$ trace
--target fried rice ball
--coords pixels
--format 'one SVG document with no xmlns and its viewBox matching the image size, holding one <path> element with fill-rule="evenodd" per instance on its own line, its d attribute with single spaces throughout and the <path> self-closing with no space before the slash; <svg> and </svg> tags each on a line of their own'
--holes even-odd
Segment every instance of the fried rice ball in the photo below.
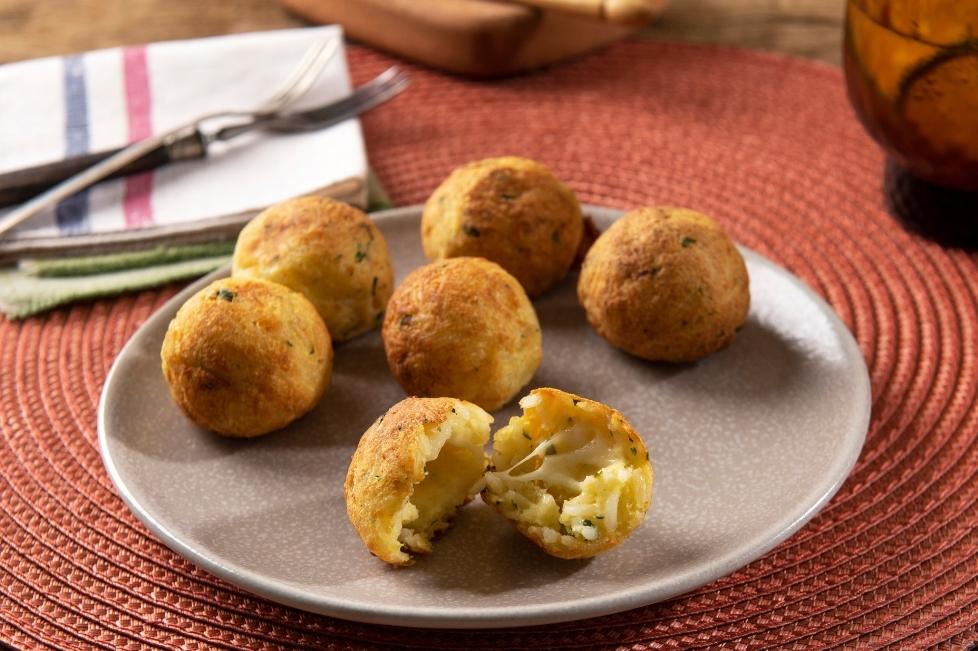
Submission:
<svg viewBox="0 0 978 651">
<path fill-rule="evenodd" d="M 259 278 L 279 283 L 303 294 L 313 303 L 327 326 L 334 341 L 345 341 L 380 325 L 385 305 L 393 290 L 393 271 L 385 239 L 366 214 L 353 206 L 325 197 L 308 196 L 292 199 L 269 207 L 247 224 L 239 235 L 234 253 L 232 276 L 244 278 Z"/>
<path fill-rule="evenodd" d="M 329 333 L 312 304 L 300 294 L 278 284 L 254 279 L 227 278 L 215 281 L 196 293 L 181 307 L 168 327 L 161 351 L 163 373 L 175 403 L 198 425 L 223 435 L 238 437 L 255 437 L 283 427 L 311 410 L 329 387 L 333 355 Z"/>
<path fill-rule="evenodd" d="M 747 317 L 750 302 L 748 273 L 743 258 L 722 227 L 710 217 L 688 209 L 647 207 L 634 210 L 624 215 L 596 240 L 585 258 L 578 283 L 578 295 L 590 323 L 601 336 L 615 346 L 641 358 L 671 362 L 693 362 L 729 345 Z"/>
<path fill-rule="evenodd" d="M 610 549 L 624 541 L 643 521 L 651 502 L 653 474 L 647 451 L 640 437 L 620 413 L 606 405 L 552 388 L 539 388 L 520 400 L 524 415 L 511 419 L 508 425 L 494 434 L 491 462 L 482 494 L 483 500 L 512 523 L 522 533 L 549 554 L 562 558 L 587 558 Z"/>
<path fill-rule="evenodd" d="M 350 464 L 344 488 L 348 518 L 371 553 L 390 564 L 408 565 L 414 562 L 411 553 L 431 553 L 433 537 L 448 528 L 457 509 L 475 496 L 486 467 L 485 445 L 488 441 L 492 417 L 474 404 L 451 398 L 422 398 L 410 397 L 394 405 L 363 434 Z"/>
<path fill-rule="evenodd" d="M 409 395 L 437 397 L 448 396 L 464 399 L 491 411 L 505 404 L 530 381 L 542 359 L 541 329 L 535 312 L 521 285 L 497 264 L 481 258 L 459 257 L 432 263 L 414 270 L 396 290 L 388 305 L 382 332 L 387 361 L 394 376 Z"/>
<path fill-rule="evenodd" d="M 532 160 L 516 157 L 503 157 L 476 161 L 455 169 L 426 202 L 422 218 L 422 242 L 426 255 L 432 260 L 463 256 L 483 257 L 495 262 L 516 277 L 530 297 L 540 295 L 565 277 L 574 259 L 581 240 L 583 228 L 582 213 L 576 196 L 543 165 Z"/>
</svg>

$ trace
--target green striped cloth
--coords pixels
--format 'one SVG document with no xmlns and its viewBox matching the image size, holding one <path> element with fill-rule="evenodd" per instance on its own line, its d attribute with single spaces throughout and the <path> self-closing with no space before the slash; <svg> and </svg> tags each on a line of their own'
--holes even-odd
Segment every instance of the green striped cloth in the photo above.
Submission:
<svg viewBox="0 0 978 651">
<path fill-rule="evenodd" d="M 199 277 L 216 269 L 230 260 L 234 245 L 233 239 L 211 243 L 161 246 L 144 250 L 86 256 L 20 260 L 16 268 L 0 269 L 0 309 L 8 319 L 21 319 L 69 303 L 144 289 L 176 281 Z M 368 211 L 390 208 L 391 202 L 373 174 L 368 174 Z"/>
</svg>

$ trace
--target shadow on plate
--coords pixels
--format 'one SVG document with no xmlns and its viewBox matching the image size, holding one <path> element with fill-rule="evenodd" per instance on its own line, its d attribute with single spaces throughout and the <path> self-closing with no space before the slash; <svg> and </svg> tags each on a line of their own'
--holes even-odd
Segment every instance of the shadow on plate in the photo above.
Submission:
<svg viewBox="0 0 978 651">
<path fill-rule="evenodd" d="M 189 420 L 172 401 L 155 355 L 134 357 L 122 371 L 125 376 L 140 380 L 131 382 L 129 400 L 118 403 L 111 417 L 127 422 L 144 421 L 141 428 L 113 428 L 113 432 L 122 433 L 128 448 L 159 460 L 171 462 L 202 462 L 236 454 L 248 456 L 250 451 L 355 446 L 361 434 L 391 405 L 404 397 L 404 393 L 390 375 L 378 333 L 372 333 L 339 347 L 335 353 L 331 386 L 322 400 L 311 412 L 282 429 L 256 438 L 244 439 L 221 436 L 199 427 Z M 154 418 L 124 416 L 127 410 L 145 413 L 145 405 L 156 405 Z"/>
<path fill-rule="evenodd" d="M 275 508 L 251 513 L 233 514 L 193 528 L 190 534 L 203 548 L 233 564 L 274 580 L 294 584 L 313 591 L 334 594 L 337 587 L 346 586 L 354 593 L 366 589 L 365 583 L 377 581 L 385 585 L 408 583 L 423 591 L 427 588 L 481 594 L 493 594 L 548 585 L 574 574 L 587 566 L 590 561 L 567 561 L 548 556 L 517 532 L 501 517 L 477 500 L 461 510 L 452 527 L 435 544 L 433 554 L 418 556 L 415 565 L 404 568 L 392 567 L 371 555 L 355 533 L 345 516 L 345 505 L 341 494 L 319 499 L 295 499 Z"/>
</svg>

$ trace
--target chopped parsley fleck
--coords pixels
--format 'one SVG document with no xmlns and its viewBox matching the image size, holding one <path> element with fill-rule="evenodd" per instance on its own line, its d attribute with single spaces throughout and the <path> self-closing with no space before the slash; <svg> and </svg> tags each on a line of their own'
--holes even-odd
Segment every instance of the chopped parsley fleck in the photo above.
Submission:
<svg viewBox="0 0 978 651">
<path fill-rule="evenodd" d="M 519 194 L 504 191 L 499 194 L 500 199 L 504 201 L 512 201 L 518 198 Z"/>
<path fill-rule="evenodd" d="M 358 248 L 355 255 L 355 262 L 358 263 L 362 262 L 367 256 L 367 251 Z"/>
<path fill-rule="evenodd" d="M 697 241 L 693 238 L 687 236 L 682 239 L 681 244 L 683 248 L 687 248 L 689 247 Z"/>
<path fill-rule="evenodd" d="M 594 525 L 592 521 L 588 519 L 584 519 L 582 522 L 583 525 L 589 527 L 594 527 Z"/>
<path fill-rule="evenodd" d="M 365 223 L 361 223 L 360 225 L 366 232 L 368 236 L 370 242 L 372 242 L 374 239 L 373 231 L 371 229 L 369 225 Z"/>
<path fill-rule="evenodd" d="M 635 447 L 631 447 L 630 450 L 633 455 L 637 455 L 637 450 Z"/>
<path fill-rule="evenodd" d="M 230 302 L 236 297 L 236 293 L 232 291 L 225 288 L 221 288 L 215 292 L 215 296 L 225 301 Z"/>
<path fill-rule="evenodd" d="M 529 434 L 524 430 L 522 433 L 522 435 L 525 439 L 530 440 L 531 440 L 531 438 Z"/>
<path fill-rule="evenodd" d="M 547 455 L 552 455 L 557 454 L 557 451 L 554 445 L 552 443 L 546 448 L 545 453 Z"/>
<path fill-rule="evenodd" d="M 480 237 L 481 233 L 479 229 L 469 224 L 464 224 L 462 227 L 463 232 L 467 235 L 471 237 Z"/>
<path fill-rule="evenodd" d="M 373 476 L 377 479 L 381 479 L 383 477 L 380 475 L 375 475 Z"/>
<path fill-rule="evenodd" d="M 399 319 L 398 323 L 400 327 L 404 327 L 409 326 L 411 322 L 413 317 L 411 314 L 404 314 Z M 454 413 L 454 408 L 453 411 Z"/>
</svg>

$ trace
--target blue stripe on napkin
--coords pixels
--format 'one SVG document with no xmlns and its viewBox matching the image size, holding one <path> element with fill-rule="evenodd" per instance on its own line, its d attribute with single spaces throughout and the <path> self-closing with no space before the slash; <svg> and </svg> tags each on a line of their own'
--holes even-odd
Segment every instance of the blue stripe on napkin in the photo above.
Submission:
<svg viewBox="0 0 978 651">
<path fill-rule="evenodd" d="M 88 108 L 84 64 L 82 55 L 64 57 L 64 88 L 66 119 L 66 140 L 65 155 L 70 157 L 89 153 Z M 61 202 L 57 207 L 56 212 L 59 229 L 63 234 L 87 233 L 90 229 L 88 217 L 89 211 L 89 202 L 88 189 Z"/>
</svg>

